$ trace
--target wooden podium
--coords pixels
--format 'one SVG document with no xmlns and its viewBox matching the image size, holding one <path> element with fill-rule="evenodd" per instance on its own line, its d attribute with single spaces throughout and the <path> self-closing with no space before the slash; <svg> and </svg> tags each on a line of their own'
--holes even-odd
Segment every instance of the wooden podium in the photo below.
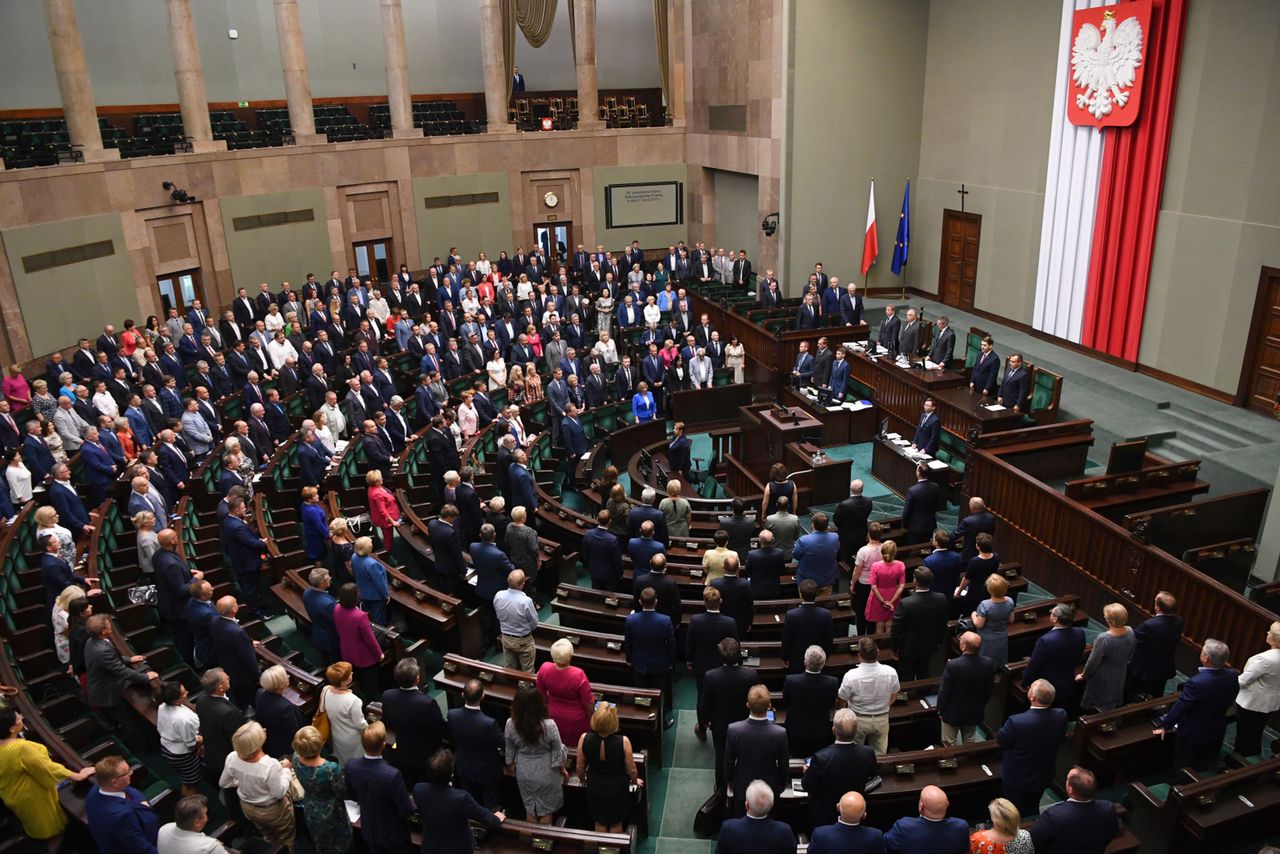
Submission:
<svg viewBox="0 0 1280 854">
<path fill-rule="evenodd" d="M 825 427 L 821 421 L 799 407 L 786 407 L 770 403 L 740 407 L 743 424 L 742 462 L 757 470 L 761 481 L 767 480 L 769 466 L 775 463 L 789 464 L 785 451 L 787 444 L 804 442 L 808 440 L 820 441 Z"/>
</svg>

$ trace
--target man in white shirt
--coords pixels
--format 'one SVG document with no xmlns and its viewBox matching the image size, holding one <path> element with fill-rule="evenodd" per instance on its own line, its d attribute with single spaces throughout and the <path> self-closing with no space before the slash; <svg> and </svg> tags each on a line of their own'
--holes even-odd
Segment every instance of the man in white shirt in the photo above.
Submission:
<svg viewBox="0 0 1280 854">
<path fill-rule="evenodd" d="M 714 378 L 714 366 L 711 359 L 707 357 L 705 348 L 699 347 L 696 351 L 695 358 L 690 361 L 689 370 L 693 389 L 711 388 Z"/>
<path fill-rule="evenodd" d="M 532 634 L 538 623 L 537 610 L 532 600 L 523 590 L 526 580 L 525 572 L 517 569 L 508 574 L 508 589 L 498 592 L 494 597 L 493 604 L 496 617 L 499 624 L 506 667 L 534 673 L 535 647 Z"/>
<path fill-rule="evenodd" d="M 864 636 L 858 640 L 859 665 L 846 673 L 838 691 L 838 699 L 854 711 L 858 719 L 854 740 L 857 744 L 869 744 L 878 756 L 887 753 L 890 706 L 900 687 L 896 670 L 878 662 L 878 648 L 873 638 Z"/>
</svg>

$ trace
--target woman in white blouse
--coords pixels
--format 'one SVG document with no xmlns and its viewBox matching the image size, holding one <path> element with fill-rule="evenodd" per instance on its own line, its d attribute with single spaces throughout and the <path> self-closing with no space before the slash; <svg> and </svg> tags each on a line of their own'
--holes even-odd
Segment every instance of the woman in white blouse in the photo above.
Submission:
<svg viewBox="0 0 1280 854">
<path fill-rule="evenodd" d="M 517 299 L 521 301 L 528 300 L 532 295 L 534 291 L 533 284 L 529 282 L 527 274 L 521 273 L 517 282 L 515 291 Z"/>
<path fill-rule="evenodd" d="M 1243 756 L 1261 755 L 1263 732 L 1267 721 L 1272 714 L 1280 708 L 1280 621 L 1271 623 L 1266 638 L 1268 649 L 1249 658 L 1238 678 L 1239 688 L 1237 699 L 1237 731 L 1235 743 L 1235 752 Z"/>
<path fill-rule="evenodd" d="M 505 388 L 506 382 L 507 367 L 500 351 L 494 350 L 485 366 L 488 377 L 488 391 L 494 391 Z"/>
<path fill-rule="evenodd" d="M 239 727 L 232 738 L 234 753 L 228 757 L 218 784 L 220 788 L 236 788 L 243 811 L 267 841 L 293 850 L 296 832 L 293 804 L 287 793 L 293 776 L 289 759 L 278 760 L 265 754 L 262 749 L 266 739 L 265 729 L 254 720 Z"/>
<path fill-rule="evenodd" d="M 461 302 L 461 306 L 464 313 L 470 313 L 475 314 L 479 312 L 480 308 L 480 303 L 474 287 L 469 286 L 465 289 Z"/>
<path fill-rule="evenodd" d="M 367 312 L 384 324 L 390 315 L 390 308 L 388 302 L 381 294 L 380 290 L 374 289 L 368 303 Z"/>
<path fill-rule="evenodd" d="M 52 624 L 54 636 L 55 653 L 60 663 L 69 667 L 71 661 L 68 635 L 71 603 L 77 600 L 87 598 L 86 591 L 77 585 L 68 585 L 57 597 L 52 608 Z"/>
<path fill-rule="evenodd" d="M 642 285 L 644 282 L 644 274 L 639 263 L 637 263 L 632 265 L 632 269 L 628 274 L 628 285 Z"/>
<path fill-rule="evenodd" d="M 137 548 L 139 567 L 144 575 L 152 575 L 154 571 L 153 566 L 153 557 L 160 547 L 158 536 L 155 531 L 156 519 L 155 514 L 150 511 L 143 510 L 138 512 L 131 518 L 137 533 Z"/>
<path fill-rule="evenodd" d="M 188 692 L 181 682 L 166 682 L 161 688 L 161 702 L 158 708 L 156 725 L 160 740 L 162 754 L 180 780 L 182 797 L 198 794 L 204 768 L 200 752 L 202 737 L 199 732 L 200 724 L 196 712 L 187 704 Z"/>
<path fill-rule="evenodd" d="M 646 303 L 642 313 L 646 324 L 655 326 L 661 321 L 661 312 L 656 303 L 656 297 L 651 295 L 646 298 Z"/>
<path fill-rule="evenodd" d="M 487 276 L 491 275 L 493 268 L 485 253 L 481 251 L 476 262 L 476 270 L 483 276 Z"/>
<path fill-rule="evenodd" d="M 40 537 L 47 535 L 57 536 L 60 544 L 59 557 L 73 566 L 76 562 L 76 554 L 75 541 L 71 531 L 59 524 L 59 514 L 51 505 L 38 507 L 34 515 L 37 526 L 35 541 L 39 541 Z"/>
<path fill-rule="evenodd" d="M 273 302 L 269 304 L 267 314 L 262 318 L 267 331 L 272 334 L 283 329 L 285 325 L 285 319 L 284 315 L 280 313 L 278 305 Z"/>
<path fill-rule="evenodd" d="M 329 719 L 334 754 L 340 765 L 345 765 L 347 761 L 363 756 L 361 736 L 367 724 L 361 698 L 352 691 L 354 672 L 352 665 L 345 661 L 339 661 L 329 666 L 325 672 L 328 683 L 321 691 L 320 702 Z"/>
<path fill-rule="evenodd" d="M 322 409 L 316 411 L 313 415 L 313 420 L 315 423 L 315 434 L 319 442 L 331 453 L 337 453 L 336 439 L 328 423 L 328 418 L 324 410 Z"/>
<path fill-rule="evenodd" d="M 610 337 L 608 331 L 601 331 L 597 342 L 592 348 L 592 354 L 601 356 L 607 365 L 616 365 L 618 362 L 618 355 L 616 343 Z"/>
<path fill-rule="evenodd" d="M 32 475 L 23 462 L 21 450 L 15 448 L 5 472 L 9 492 L 14 506 L 18 508 L 32 499 Z"/>
</svg>

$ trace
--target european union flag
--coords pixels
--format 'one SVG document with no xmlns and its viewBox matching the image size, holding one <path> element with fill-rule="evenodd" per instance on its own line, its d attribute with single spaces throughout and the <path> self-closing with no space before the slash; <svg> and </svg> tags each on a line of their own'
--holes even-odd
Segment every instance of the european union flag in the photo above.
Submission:
<svg viewBox="0 0 1280 854">
<path fill-rule="evenodd" d="M 900 274 L 907 264 L 909 247 L 909 207 L 910 185 L 909 179 L 906 185 L 895 242 L 891 266 L 892 273 L 896 275 Z"/>
</svg>

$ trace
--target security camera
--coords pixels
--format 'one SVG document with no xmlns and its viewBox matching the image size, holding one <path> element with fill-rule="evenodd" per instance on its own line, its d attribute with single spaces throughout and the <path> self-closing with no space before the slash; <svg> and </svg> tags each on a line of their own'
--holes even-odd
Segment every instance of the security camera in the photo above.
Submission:
<svg viewBox="0 0 1280 854">
<path fill-rule="evenodd" d="M 165 191 L 169 191 L 171 201 L 180 204 L 195 203 L 198 199 L 188 194 L 188 192 L 179 188 L 174 184 L 166 180 L 162 182 L 162 187 Z"/>
<path fill-rule="evenodd" d="M 770 237 L 774 235 L 778 229 L 779 225 L 779 212 L 772 212 L 765 217 L 761 224 L 761 228 L 764 234 Z"/>
</svg>

